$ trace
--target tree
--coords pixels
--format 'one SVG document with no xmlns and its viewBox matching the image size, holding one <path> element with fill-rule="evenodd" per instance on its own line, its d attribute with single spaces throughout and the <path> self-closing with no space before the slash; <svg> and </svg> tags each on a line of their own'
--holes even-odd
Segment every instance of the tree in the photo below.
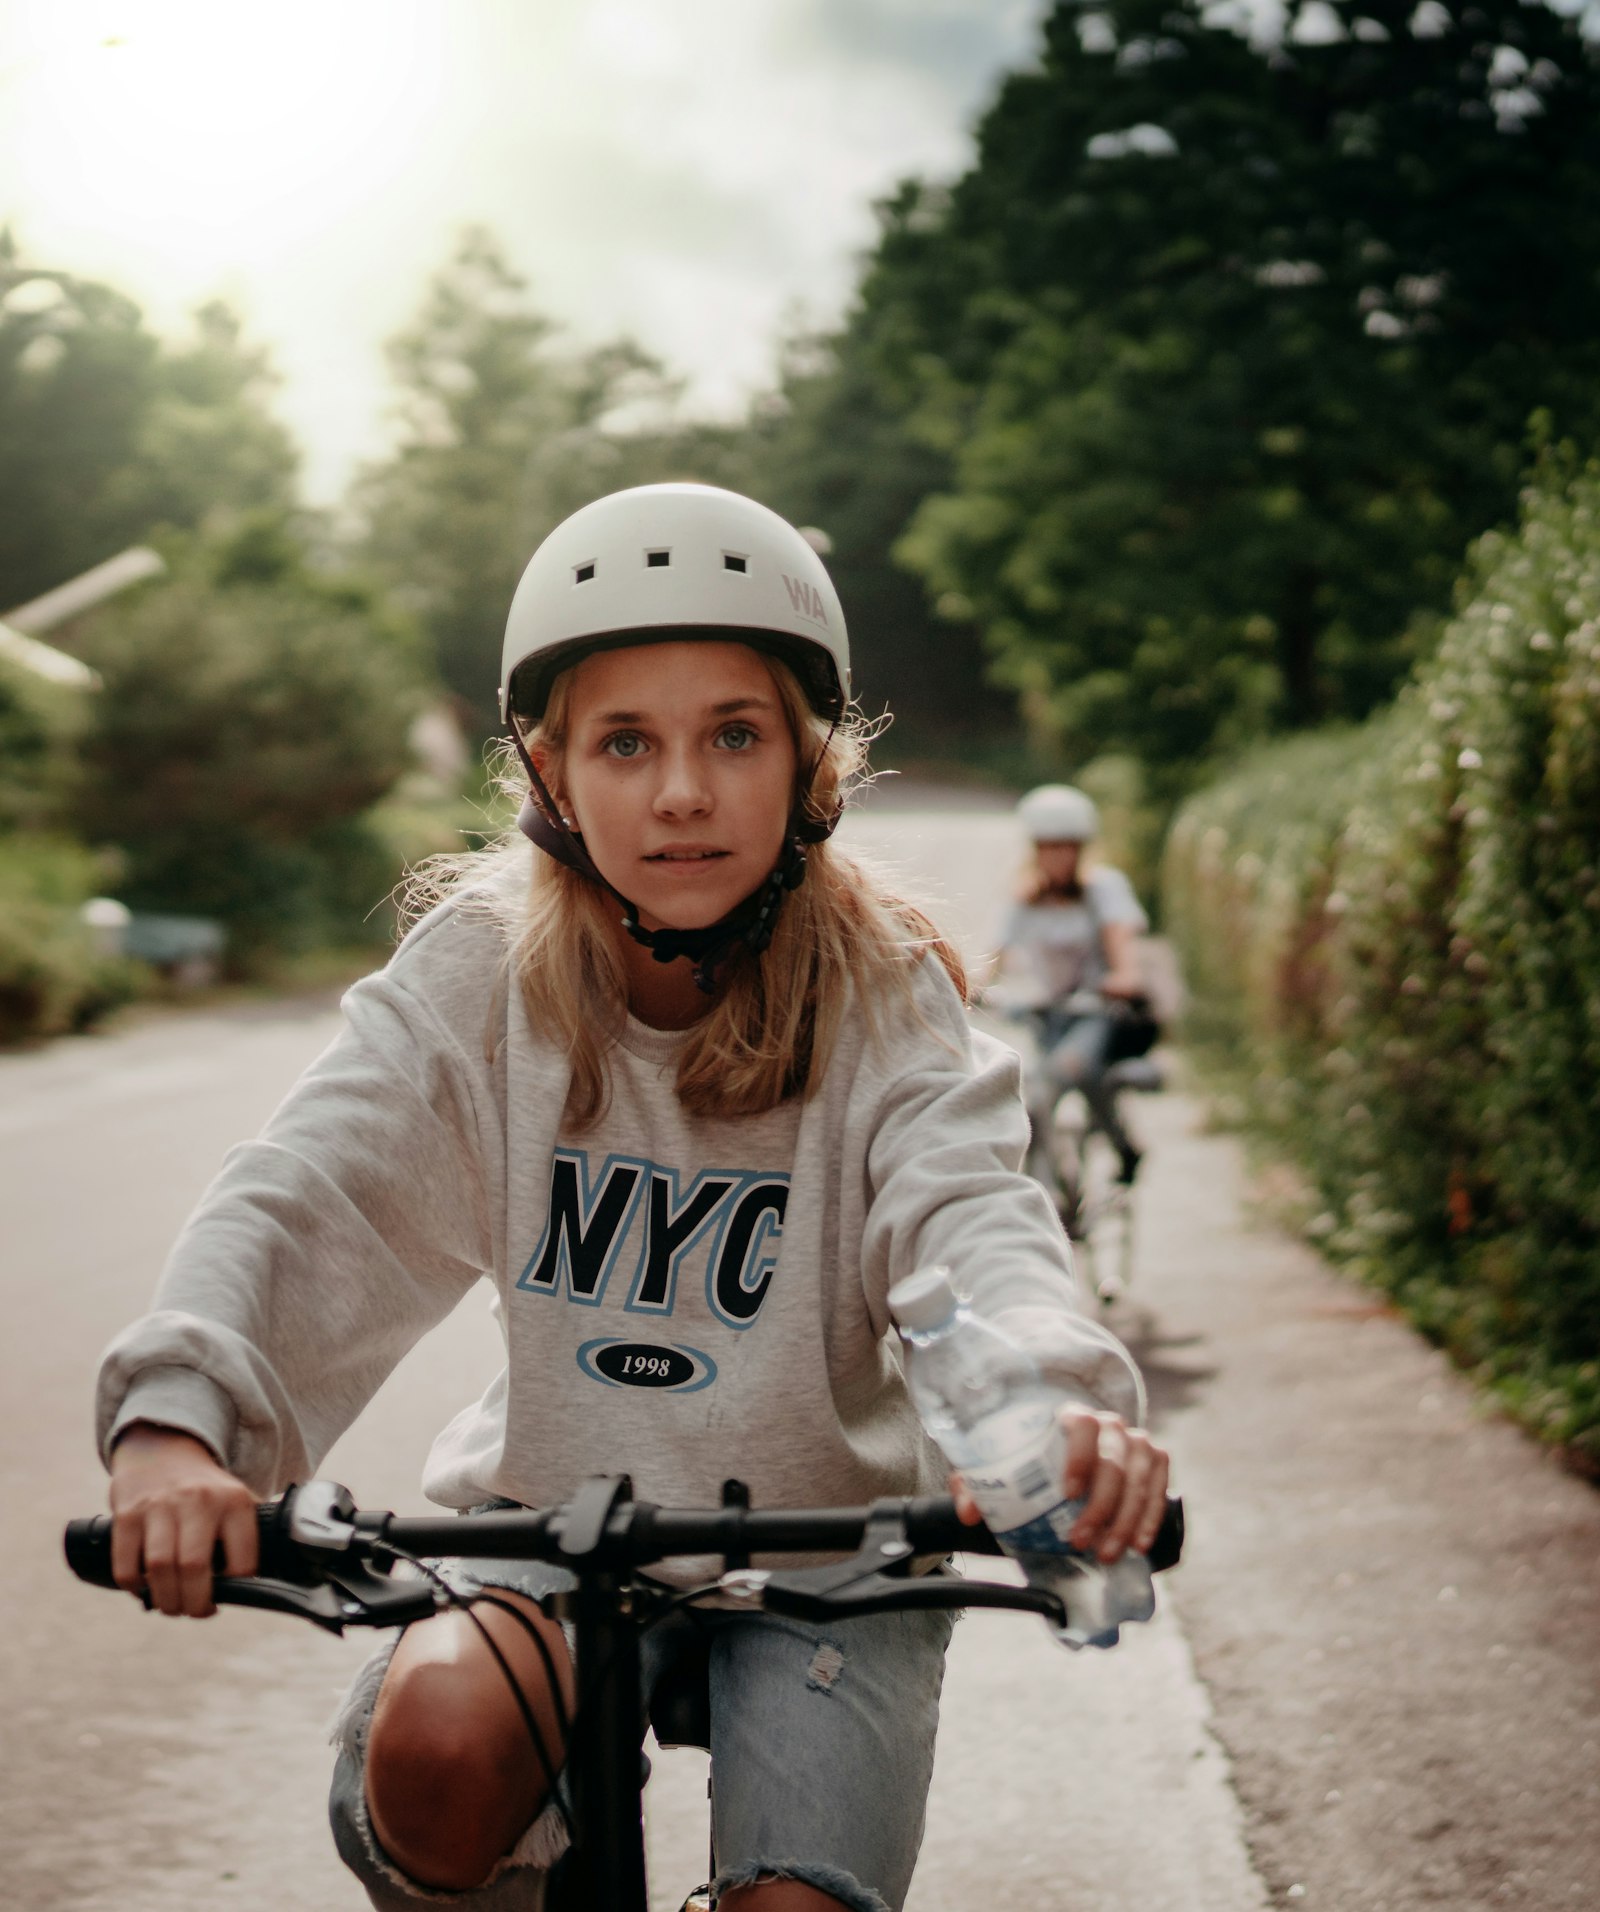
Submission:
<svg viewBox="0 0 1600 1912">
<path fill-rule="evenodd" d="M 554 326 L 528 302 L 526 282 L 512 269 L 492 235 L 476 227 L 464 233 L 451 258 L 432 282 L 417 319 L 388 349 L 399 391 L 400 447 L 392 459 L 366 470 L 351 499 L 365 526 L 363 550 L 429 632 L 443 678 L 491 730 L 499 724 L 493 703 L 505 617 L 520 569 L 547 530 L 588 500 L 629 483 L 682 475 L 683 446 L 668 432 L 607 432 L 606 421 L 624 405 L 661 411 L 673 393 L 654 362 L 628 341 L 564 356 L 554 350 Z"/>
<path fill-rule="evenodd" d="M 107 474 L 130 462 L 152 391 L 158 342 L 145 330 L 137 307 L 112 289 L 60 273 L 36 271 L 21 264 L 9 233 L 0 233 L 0 604 L 15 605 L 63 581 L 131 541 L 126 528 L 103 503 Z"/>
<path fill-rule="evenodd" d="M 1006 700 L 988 684 L 979 636 L 969 621 L 935 615 L 921 580 L 893 559 L 893 549 L 919 502 L 951 481 L 951 461 L 944 450 L 908 428 L 908 407 L 881 362 L 878 333 L 887 316 L 864 304 L 841 336 L 792 340 L 777 394 L 751 420 L 748 489 L 795 524 L 820 527 L 831 542 L 827 562 L 849 618 L 855 691 L 870 712 L 888 706 L 898 721 L 890 743 L 956 752 L 970 747 L 976 734 L 1003 729 L 1010 717 Z"/>
<path fill-rule="evenodd" d="M 1600 62 L 1572 19 L 1512 0 L 1460 6 L 1301 0 L 1284 44 L 1256 49 L 1194 0 L 1111 0 L 1102 8 L 1059 5 L 1046 24 L 1039 68 L 1010 78 L 980 130 L 978 163 L 947 195 L 910 189 L 869 271 L 862 309 L 894 307 L 893 373 L 912 393 L 911 428 L 952 451 L 952 480 L 920 508 L 900 549 L 950 611 L 979 622 L 1000 670 L 1081 750 L 1130 745 L 1169 776 L 1260 728 L 1363 713 L 1388 694 L 1411 661 L 1419 611 L 1441 612 L 1469 538 L 1513 509 L 1530 414 L 1540 406 L 1581 443 L 1600 437 L 1600 334 L 1593 325 L 1600 249 Z"/>
<path fill-rule="evenodd" d="M 167 347 L 146 329 L 137 305 L 106 285 L 23 263 L 9 234 L 0 231 L 0 607 L 17 605 L 166 527 L 194 529 L 215 516 L 290 503 L 297 455 L 287 434 L 264 410 L 271 377 L 264 355 L 243 345 L 239 320 L 220 303 L 201 309 L 194 343 Z"/>
<path fill-rule="evenodd" d="M 265 400 L 278 381 L 266 351 L 246 344 L 241 319 L 226 303 L 211 300 L 196 311 L 193 343 L 168 348 L 155 363 L 152 397 L 128 465 L 115 475 L 109 490 L 112 506 L 150 525 L 197 529 L 220 510 L 234 516 L 287 509 L 293 502 L 300 455 L 286 431 L 265 409 Z"/>
<path fill-rule="evenodd" d="M 85 743 L 75 822 L 89 842 L 117 846 L 126 866 L 118 894 L 133 907 L 219 917 L 236 932 L 235 959 L 246 966 L 275 951 L 353 935 L 396 876 L 361 820 L 409 766 L 408 728 L 426 687 L 419 635 L 370 586 L 351 576 L 325 576 L 307 567 L 293 530 L 280 514 L 258 514 L 226 537 L 199 540 L 176 552 L 173 577 L 120 599 L 87 624 L 77 646 L 102 677 Z"/>
</svg>

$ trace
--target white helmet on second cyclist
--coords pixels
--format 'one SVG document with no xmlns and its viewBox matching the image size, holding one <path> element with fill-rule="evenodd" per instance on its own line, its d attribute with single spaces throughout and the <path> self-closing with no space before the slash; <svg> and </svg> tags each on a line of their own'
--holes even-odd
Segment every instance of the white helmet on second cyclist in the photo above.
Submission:
<svg viewBox="0 0 1600 1912">
<path fill-rule="evenodd" d="M 767 507 L 731 491 L 694 483 L 663 483 L 622 490 L 585 506 L 551 531 L 524 570 L 507 618 L 500 683 L 501 716 L 527 730 L 541 718 L 558 671 L 592 651 L 651 642 L 732 638 L 776 656 L 793 668 L 814 710 L 831 721 L 841 714 L 851 695 L 847 630 L 839 598 L 813 543 Z"/>
<path fill-rule="evenodd" d="M 1018 803 L 1017 815 L 1031 841 L 1036 844 L 1051 842 L 1089 842 L 1098 835 L 1100 822 L 1097 806 L 1088 795 L 1073 785 L 1052 784 L 1036 787 Z"/>
</svg>

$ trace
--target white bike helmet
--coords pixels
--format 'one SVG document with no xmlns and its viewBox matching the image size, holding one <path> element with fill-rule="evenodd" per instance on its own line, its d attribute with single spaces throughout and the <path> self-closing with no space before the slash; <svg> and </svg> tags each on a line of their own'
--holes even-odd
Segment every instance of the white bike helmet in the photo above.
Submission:
<svg viewBox="0 0 1600 1912">
<path fill-rule="evenodd" d="M 525 568 L 507 619 L 500 682 L 501 718 L 527 729 L 542 716 L 554 678 L 564 666 L 593 650 L 655 641 L 736 638 L 781 658 L 795 670 L 815 711 L 831 720 L 840 716 L 851 694 L 847 629 L 837 594 L 814 544 L 766 506 L 728 490 L 692 483 L 663 483 L 618 491 L 579 510 L 549 533 Z"/>
<path fill-rule="evenodd" d="M 1031 841 L 1036 844 L 1050 842 L 1088 842 L 1099 834 L 1099 814 L 1093 800 L 1076 787 L 1059 784 L 1038 786 L 1022 798 L 1017 807 L 1017 815 Z"/>
</svg>

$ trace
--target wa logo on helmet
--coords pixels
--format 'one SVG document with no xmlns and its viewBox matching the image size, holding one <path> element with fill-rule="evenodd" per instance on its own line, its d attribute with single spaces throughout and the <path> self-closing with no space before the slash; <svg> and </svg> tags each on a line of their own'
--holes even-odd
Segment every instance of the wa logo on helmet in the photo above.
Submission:
<svg viewBox="0 0 1600 1912">
<path fill-rule="evenodd" d="M 816 587 L 804 580 L 798 580 L 785 573 L 780 573 L 796 614 L 828 627 L 828 619 L 825 605 L 821 594 Z"/>
</svg>

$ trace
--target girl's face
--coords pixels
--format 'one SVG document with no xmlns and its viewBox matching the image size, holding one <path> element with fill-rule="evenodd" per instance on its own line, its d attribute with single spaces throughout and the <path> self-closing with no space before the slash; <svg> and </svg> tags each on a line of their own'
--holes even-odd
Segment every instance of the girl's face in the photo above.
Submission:
<svg viewBox="0 0 1600 1912">
<path fill-rule="evenodd" d="M 637 906 L 644 927 L 686 929 L 714 924 L 757 889 L 777 864 L 794 795 L 798 753 L 770 673 L 759 653 L 735 641 L 664 642 L 595 653 L 573 670 L 566 746 L 557 773 L 557 794 L 598 868 L 614 887 Z"/>
<path fill-rule="evenodd" d="M 1074 882 L 1083 846 L 1075 841 L 1039 842 L 1034 848 L 1039 869 L 1046 883 L 1053 889 L 1066 889 Z"/>
</svg>

